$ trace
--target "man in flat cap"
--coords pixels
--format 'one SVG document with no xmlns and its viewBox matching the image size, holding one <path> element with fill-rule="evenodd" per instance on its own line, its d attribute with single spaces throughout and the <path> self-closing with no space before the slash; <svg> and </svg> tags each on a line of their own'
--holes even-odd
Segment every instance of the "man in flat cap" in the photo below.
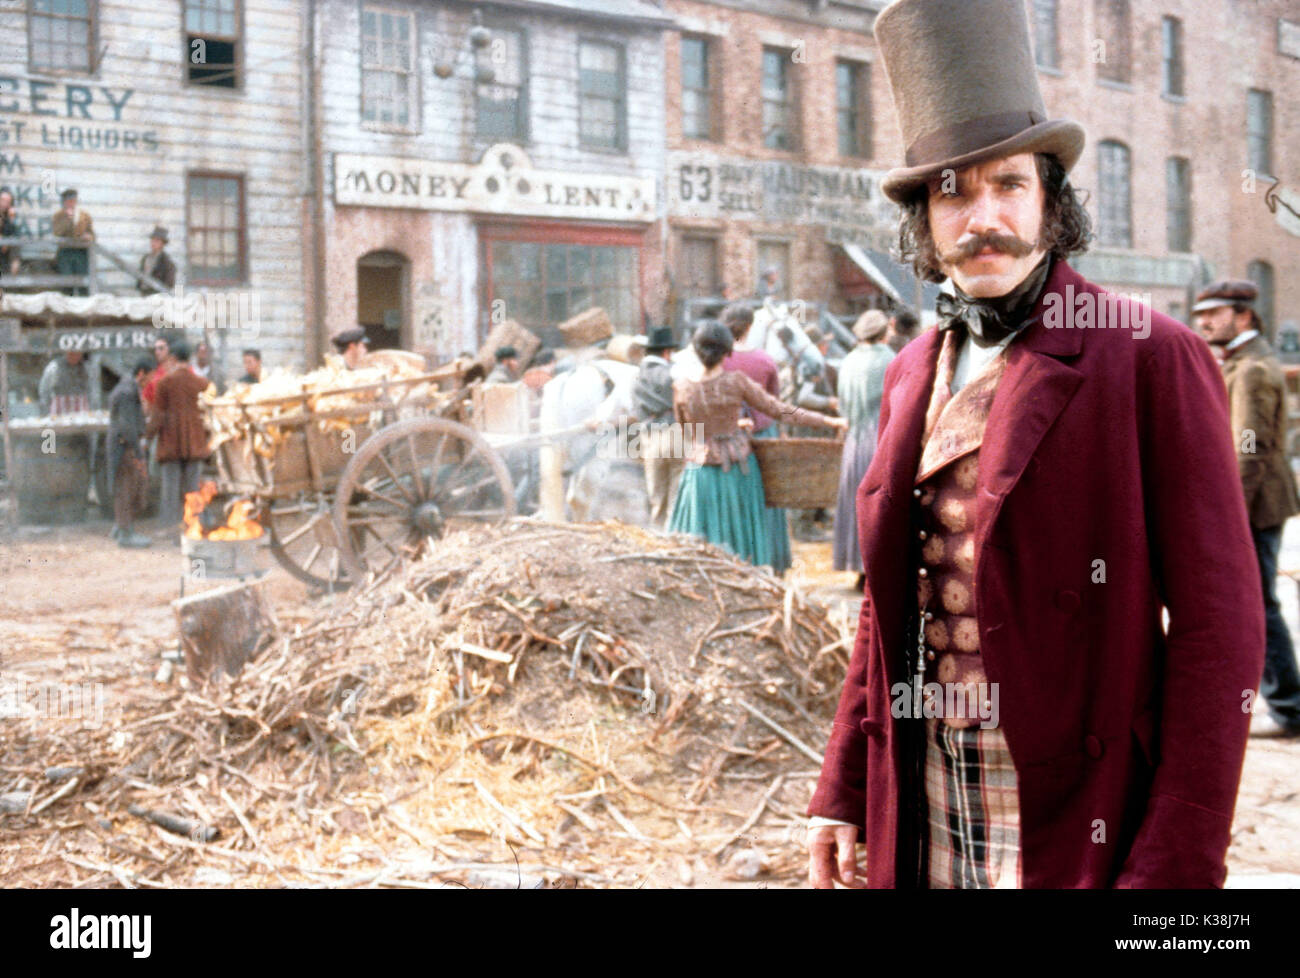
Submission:
<svg viewBox="0 0 1300 978">
<path fill-rule="evenodd" d="M 363 327 L 354 327 L 337 332 L 331 339 L 332 343 L 348 370 L 354 370 L 359 368 L 367 353 L 366 347 L 367 337 Z"/>
<path fill-rule="evenodd" d="M 501 346 L 495 352 L 495 366 L 485 379 L 485 383 L 492 384 L 501 384 L 512 383 L 519 379 L 521 365 L 518 351 L 512 346 Z"/>
<path fill-rule="evenodd" d="M 902 131 L 906 163 L 883 179 L 882 191 L 901 206 L 901 248 L 923 279 L 952 282 L 940 303 L 938 324 L 909 343 L 886 371 L 876 452 L 856 496 L 866 586 L 853 655 L 810 810 L 810 875 L 814 884 L 900 888 L 1220 887 L 1248 729 L 1245 710 L 1263 666 L 1264 630 L 1259 574 L 1229 439 L 1227 399 L 1215 360 L 1195 332 L 1147 307 L 1110 294 L 1076 274 L 1067 259 L 1087 246 L 1089 221 L 1066 177 L 1085 146 L 1081 126 L 1048 117 L 1040 94 L 1023 0 L 899 0 L 880 13 L 874 26 Z M 855 864 L 858 841 L 866 843 L 865 879 Z"/>
<path fill-rule="evenodd" d="M 1201 292 L 1192 308 L 1196 327 L 1211 345 L 1221 350 L 1230 411 L 1231 431 L 1262 582 L 1266 628 L 1266 654 L 1260 689 L 1274 724 L 1272 729 L 1261 723 L 1261 731 L 1291 737 L 1300 736 L 1300 677 L 1292 641 L 1275 593 L 1278 558 L 1285 521 L 1300 511 L 1295 480 L 1285 455 L 1287 416 L 1285 381 L 1282 366 L 1261 330 L 1261 323 L 1253 305 L 1259 291 L 1251 281 L 1217 281 Z"/>
</svg>

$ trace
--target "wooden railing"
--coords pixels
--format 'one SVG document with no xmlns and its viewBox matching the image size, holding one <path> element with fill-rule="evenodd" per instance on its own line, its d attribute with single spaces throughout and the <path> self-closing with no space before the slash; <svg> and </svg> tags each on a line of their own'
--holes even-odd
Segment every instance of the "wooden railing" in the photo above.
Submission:
<svg viewBox="0 0 1300 978">
<path fill-rule="evenodd" d="M 59 249 L 76 249 L 87 251 L 87 273 L 83 275 L 22 271 L 15 275 L 8 274 L 8 267 L 0 268 L 0 287 L 7 291 L 29 291 L 83 289 L 90 295 L 101 292 L 101 272 L 100 259 L 127 274 L 137 286 L 142 284 L 162 293 L 170 291 L 169 287 L 143 272 L 97 242 L 87 242 L 55 237 L 38 238 L 0 237 L 0 247 L 8 246 L 20 248 L 23 264 L 38 261 L 53 263 Z"/>
</svg>

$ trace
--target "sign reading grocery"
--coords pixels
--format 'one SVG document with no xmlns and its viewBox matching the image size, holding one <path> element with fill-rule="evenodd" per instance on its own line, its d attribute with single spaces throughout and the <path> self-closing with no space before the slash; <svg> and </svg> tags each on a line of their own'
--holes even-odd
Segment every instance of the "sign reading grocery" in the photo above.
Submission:
<svg viewBox="0 0 1300 978">
<path fill-rule="evenodd" d="M 541 170 L 535 168 L 522 149 L 502 143 L 489 149 L 478 164 L 335 153 L 334 158 L 334 198 L 337 205 L 405 208 L 575 219 L 648 222 L 655 219 L 655 183 L 654 178 Z"/>
<path fill-rule="evenodd" d="M 823 225 L 830 241 L 878 246 L 897 228 L 897 210 L 879 189 L 884 171 L 795 164 L 777 160 L 728 159 L 697 152 L 670 152 L 668 164 L 669 214 L 674 217 Z"/>
</svg>

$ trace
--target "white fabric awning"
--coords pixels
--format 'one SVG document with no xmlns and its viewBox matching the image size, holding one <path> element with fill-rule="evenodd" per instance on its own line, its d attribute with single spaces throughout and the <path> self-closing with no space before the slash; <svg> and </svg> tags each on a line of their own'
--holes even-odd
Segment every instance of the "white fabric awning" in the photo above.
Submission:
<svg viewBox="0 0 1300 978">
<path fill-rule="evenodd" d="M 156 311 L 166 303 L 165 311 L 169 312 L 174 299 L 170 294 L 128 297 L 105 294 L 85 296 L 72 296 L 49 291 L 29 294 L 5 293 L 0 301 L 0 312 L 11 315 L 36 316 L 51 313 L 58 315 L 88 317 L 118 317 L 138 321 L 152 322 Z"/>
</svg>

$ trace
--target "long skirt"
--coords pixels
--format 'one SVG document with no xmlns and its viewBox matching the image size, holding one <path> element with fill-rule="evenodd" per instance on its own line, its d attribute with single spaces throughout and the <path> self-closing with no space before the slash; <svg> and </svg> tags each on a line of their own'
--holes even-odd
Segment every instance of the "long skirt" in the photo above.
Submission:
<svg viewBox="0 0 1300 978">
<path fill-rule="evenodd" d="M 682 532 L 701 537 L 756 565 L 771 564 L 771 548 L 763 489 L 757 460 L 751 457 L 746 460 L 747 473 L 738 465 L 732 465 L 725 473 L 720 466 L 688 463 L 683 472 L 669 525 L 670 532 Z"/>
<path fill-rule="evenodd" d="M 862 573 L 862 564 L 856 514 L 856 493 L 874 455 L 877 434 L 875 425 L 871 424 L 849 431 L 842 452 L 841 470 L 834 523 L 833 546 L 833 568 L 840 571 L 845 570 Z"/>
<path fill-rule="evenodd" d="M 792 566 L 792 555 L 787 510 L 783 508 L 765 507 L 768 523 L 768 529 L 772 550 L 770 565 L 778 576 L 782 575 Z M 763 431 L 753 436 L 757 438 L 779 438 L 779 425 L 773 422 Z"/>
</svg>

